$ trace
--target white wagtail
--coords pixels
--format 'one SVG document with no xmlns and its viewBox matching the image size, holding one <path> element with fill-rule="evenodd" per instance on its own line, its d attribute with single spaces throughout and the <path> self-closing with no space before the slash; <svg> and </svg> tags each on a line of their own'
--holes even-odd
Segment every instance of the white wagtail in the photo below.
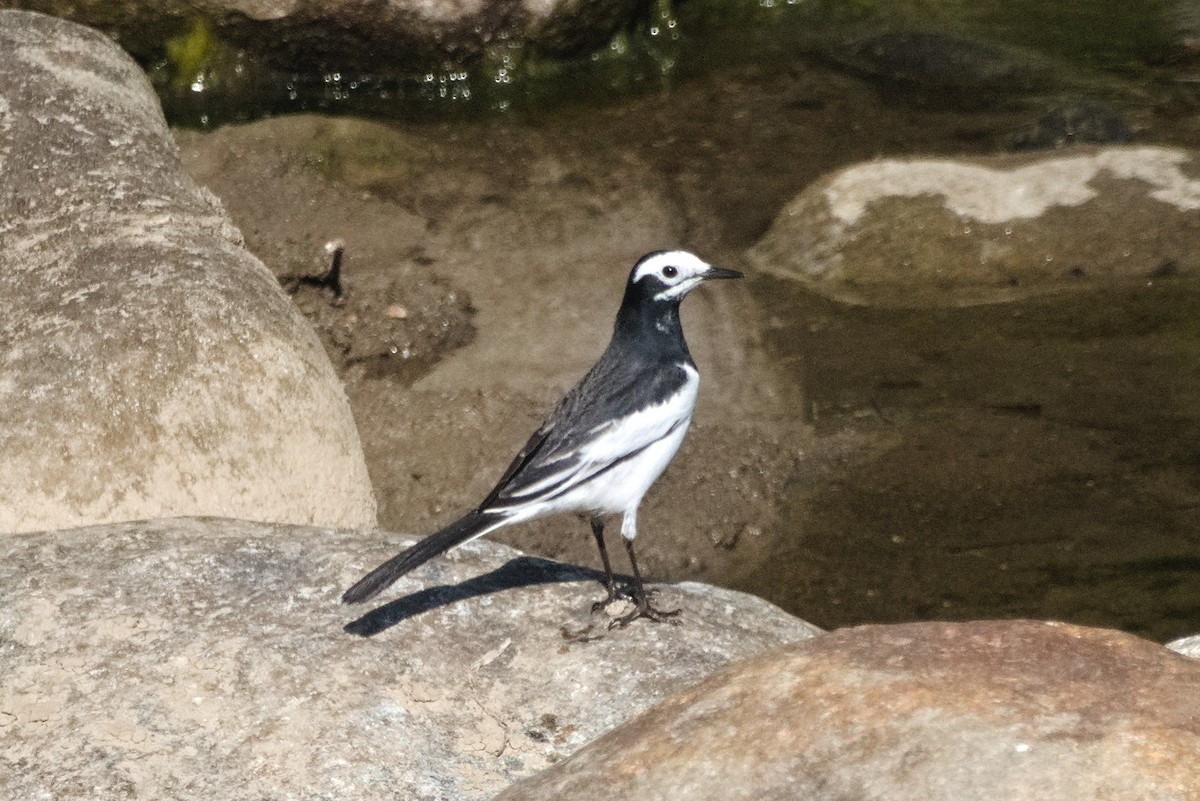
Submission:
<svg viewBox="0 0 1200 801">
<path fill-rule="evenodd" d="M 674 614 L 651 607 L 633 551 L 637 511 L 641 499 L 678 450 L 692 417 L 700 377 L 684 340 L 678 309 L 683 298 L 704 280 L 742 277 L 738 271 L 714 267 L 687 252 L 677 250 L 648 253 L 637 262 L 629 277 L 611 341 L 600 359 L 562 400 L 523 447 L 493 489 L 474 510 L 372 570 L 342 595 L 346 604 L 366 601 L 418 566 L 456 546 L 507 525 L 556 513 L 576 513 L 589 519 L 606 573 L 607 598 L 594 606 L 599 609 L 619 597 L 603 536 L 604 515 L 623 514 L 621 533 L 633 572 L 632 611 L 614 622 L 622 627 L 640 616 L 656 620 Z"/>
</svg>

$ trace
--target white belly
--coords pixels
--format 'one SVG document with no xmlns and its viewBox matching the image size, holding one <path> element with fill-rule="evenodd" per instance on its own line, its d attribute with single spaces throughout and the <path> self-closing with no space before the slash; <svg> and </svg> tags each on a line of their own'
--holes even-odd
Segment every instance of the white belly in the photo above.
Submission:
<svg viewBox="0 0 1200 801">
<path fill-rule="evenodd" d="M 678 450 L 689 426 L 698 390 L 699 378 L 695 369 L 685 365 L 688 379 L 680 391 L 665 403 L 630 416 L 606 429 L 599 431 L 600 435 L 580 452 L 582 473 L 590 472 L 586 465 L 605 465 L 618 461 L 537 510 L 533 516 L 558 512 L 581 512 L 591 514 L 627 513 L 635 510 L 648 489 L 661 474 Z M 624 455 L 637 450 L 636 455 L 625 458 Z"/>
<path fill-rule="evenodd" d="M 596 514 L 611 514 L 628 512 L 636 508 L 647 491 L 663 472 L 678 450 L 686 433 L 690 421 L 686 421 L 667 436 L 647 448 L 636 456 L 610 469 L 588 482 L 585 486 L 564 495 L 555 505 L 564 511 L 583 511 Z"/>
</svg>

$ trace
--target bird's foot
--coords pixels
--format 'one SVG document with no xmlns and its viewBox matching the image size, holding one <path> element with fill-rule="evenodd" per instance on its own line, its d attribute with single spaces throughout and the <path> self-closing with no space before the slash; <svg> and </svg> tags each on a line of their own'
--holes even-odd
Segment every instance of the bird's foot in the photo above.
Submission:
<svg viewBox="0 0 1200 801">
<path fill-rule="evenodd" d="M 677 616 L 681 613 L 681 609 L 667 610 L 658 609 L 650 603 L 650 596 L 656 594 L 658 590 L 650 590 L 639 594 L 635 594 L 632 599 L 635 605 L 633 610 L 627 614 L 616 618 L 609 624 L 609 628 L 623 628 L 639 618 L 645 618 L 655 622 L 668 622 L 674 624 L 678 624 Z"/>
<path fill-rule="evenodd" d="M 593 614 L 598 612 L 605 611 L 614 603 L 628 600 L 632 600 L 632 595 L 623 594 L 618 591 L 614 585 L 609 585 L 606 598 L 593 603 L 591 609 Z"/>
</svg>

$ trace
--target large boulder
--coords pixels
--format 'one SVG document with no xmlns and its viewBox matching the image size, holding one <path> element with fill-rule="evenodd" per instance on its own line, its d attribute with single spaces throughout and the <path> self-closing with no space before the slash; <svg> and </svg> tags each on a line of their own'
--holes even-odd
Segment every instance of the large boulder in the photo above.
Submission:
<svg viewBox="0 0 1200 801">
<path fill-rule="evenodd" d="M 599 798 L 786 801 L 882 800 L 907 801 L 1118 799 L 1125 801 L 1193 801 L 1200 786 L 1200 663 L 1124 633 L 1042 622 L 998 621 L 870 626 L 841 630 L 744 661 L 677 695 L 538 776 L 509 788 L 496 801 L 572 801 Z"/>
<path fill-rule="evenodd" d="M 262 264 L 246 250 L 215 197 L 188 179 L 151 89 L 138 66 L 105 37 L 89 29 L 30 12 L 2 11 L 0 22 L 0 241 L 6 264 L 0 278 L 6 308 L 0 324 L 0 531 L 28 531 L 119 520 L 197 514 L 343 526 L 373 526 L 375 507 L 360 441 L 342 388 L 315 335 Z"/>
<path fill-rule="evenodd" d="M 1000 301 L 1032 293 L 1092 286 L 1099 282 L 1153 280 L 1200 269 L 1194 244 L 1200 221 L 1200 165 L 1192 151 L 1162 147 L 1113 146 L 1047 154 L 1013 154 L 982 158 L 890 158 L 854 165 L 827 176 L 810 185 L 782 210 L 766 235 L 747 255 L 754 268 L 800 281 L 817 292 L 848 302 L 897 306 L 952 305 Z"/>
<path fill-rule="evenodd" d="M 377 608 L 341 606 L 340 590 L 411 538 L 231 521 L 187 519 L 20 535 L 0 541 L 0 799 L 176 798 L 263 799 L 489 798 L 514 780 L 545 768 L 595 737 L 728 663 L 814 634 L 816 629 L 757 598 L 697 584 L 661 587 L 660 605 L 683 608 L 677 625 L 638 621 L 624 629 L 608 630 L 604 613 L 590 614 L 591 603 L 604 595 L 595 572 L 529 557 L 480 539 L 402 579 Z"/>
</svg>

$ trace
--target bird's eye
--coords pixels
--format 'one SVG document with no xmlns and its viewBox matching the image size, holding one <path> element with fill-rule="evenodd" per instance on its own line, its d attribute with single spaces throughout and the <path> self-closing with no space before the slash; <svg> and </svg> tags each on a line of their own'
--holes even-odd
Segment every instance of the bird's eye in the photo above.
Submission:
<svg viewBox="0 0 1200 801">
<path fill-rule="evenodd" d="M 667 266 L 663 268 L 662 274 L 665 278 L 672 279 L 678 275 L 678 269 L 673 266 Z"/>
</svg>

